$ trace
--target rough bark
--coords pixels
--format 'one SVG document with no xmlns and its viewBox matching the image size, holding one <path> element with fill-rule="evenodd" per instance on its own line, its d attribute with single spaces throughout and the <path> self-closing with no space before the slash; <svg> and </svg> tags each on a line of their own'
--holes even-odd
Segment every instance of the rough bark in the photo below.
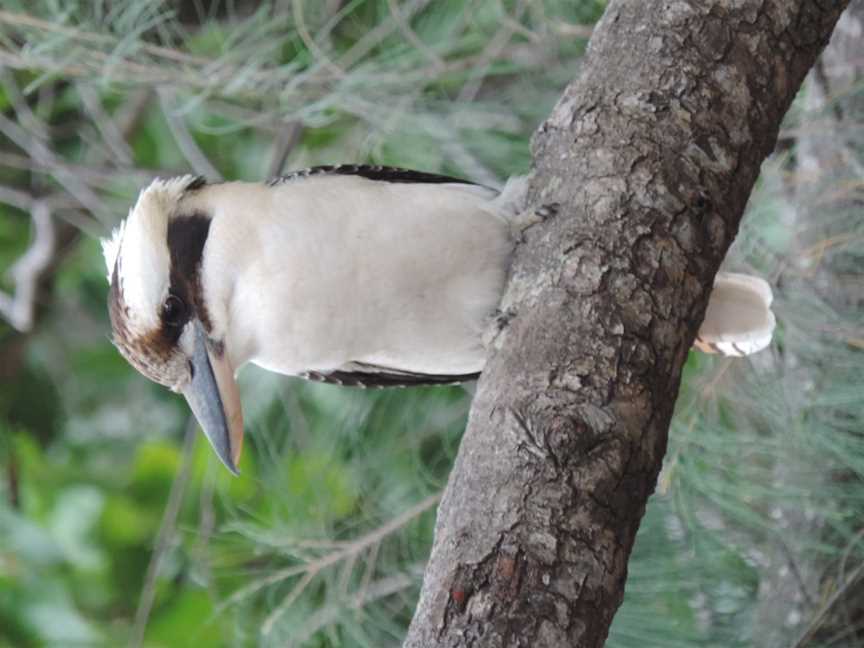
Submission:
<svg viewBox="0 0 864 648">
<path fill-rule="evenodd" d="M 735 233 L 762 160 L 773 150 L 781 120 L 810 66 L 823 48 L 846 1 L 770 0 L 612 0 L 594 33 L 579 78 L 571 84 L 533 141 L 535 167 L 530 190 L 536 204 L 559 203 L 559 215 L 531 229 L 516 256 L 498 324 L 490 334 L 490 357 L 475 398 L 465 436 L 439 512 L 434 545 L 419 602 L 405 645 L 412 648 L 439 646 L 601 646 L 622 598 L 629 556 L 647 498 L 654 489 L 684 360 L 703 315 L 712 280 Z"/>
</svg>

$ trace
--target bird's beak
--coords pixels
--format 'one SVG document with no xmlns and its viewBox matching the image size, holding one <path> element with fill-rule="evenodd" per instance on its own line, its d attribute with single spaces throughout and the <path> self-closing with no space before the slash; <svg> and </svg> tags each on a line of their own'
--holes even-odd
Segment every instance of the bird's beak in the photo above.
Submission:
<svg viewBox="0 0 864 648">
<path fill-rule="evenodd" d="M 235 475 L 239 474 L 237 467 L 242 447 L 243 433 L 242 412 L 238 389 L 229 360 L 223 349 L 214 349 L 200 322 L 196 318 L 193 322 L 194 330 L 194 351 L 192 359 L 193 376 L 191 381 L 182 391 L 191 409 L 209 442 L 224 465 Z"/>
</svg>

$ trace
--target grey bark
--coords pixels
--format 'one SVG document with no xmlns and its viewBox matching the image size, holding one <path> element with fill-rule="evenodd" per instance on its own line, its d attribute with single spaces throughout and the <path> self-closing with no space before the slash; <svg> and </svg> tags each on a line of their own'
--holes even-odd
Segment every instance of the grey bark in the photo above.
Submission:
<svg viewBox="0 0 864 648">
<path fill-rule="evenodd" d="M 843 213 L 857 209 L 854 191 L 842 191 L 864 178 L 861 126 L 864 122 L 864 97 L 859 90 L 864 78 L 864 0 L 852 0 L 837 25 L 829 44 L 805 81 L 807 117 L 795 139 L 794 172 L 784 193 L 791 199 L 783 216 L 790 231 L 800 232 L 798 247 L 801 252 L 835 236 L 848 234 Z M 860 617 L 864 602 L 862 587 L 847 586 L 838 571 L 835 558 L 811 547 L 820 538 L 828 545 L 836 542 L 824 521 L 836 512 L 831 504 L 817 509 L 813 503 L 788 501 L 777 505 L 773 515 L 780 531 L 768 548 L 768 563 L 760 580 L 759 603 L 755 610 L 754 645 L 764 647 L 805 645 L 808 639 L 825 640 L 835 634 L 846 638 L 837 645 L 860 645 L 864 638 L 864 631 L 856 631 L 849 618 Z M 837 374 L 825 349 L 848 353 L 843 343 L 842 322 L 831 321 L 832 316 L 861 313 L 860 273 L 853 283 L 842 280 L 844 271 L 855 265 L 841 253 L 828 253 L 815 270 L 803 254 L 789 259 L 790 277 L 784 277 L 782 290 L 792 299 L 801 294 L 821 296 L 817 318 L 842 333 L 820 334 L 807 326 L 805 340 L 795 333 L 795 322 L 788 327 L 790 339 L 778 361 L 789 408 L 787 419 L 793 424 L 807 416 L 815 424 L 820 415 L 809 410 L 824 391 L 826 378 Z M 776 457 L 772 487 L 777 492 L 788 492 L 791 487 L 820 494 L 840 482 L 856 483 L 856 476 L 825 466 L 814 472 L 811 459 L 800 447 L 787 447 Z M 829 610 L 824 593 L 842 589 L 846 590 Z M 843 607 L 856 609 L 855 615 L 849 615 Z"/>
<path fill-rule="evenodd" d="M 438 514 L 435 541 L 418 605 L 405 645 L 411 648 L 439 646 L 601 646 L 622 599 L 629 555 L 647 499 L 656 485 L 682 365 L 702 317 L 713 278 L 735 233 L 762 160 L 773 150 L 781 119 L 847 3 L 840 0 L 673 0 L 662 2 L 612 0 L 594 33 L 579 78 L 570 85 L 533 140 L 534 166 L 530 192 L 535 204 L 559 203 L 559 215 L 529 230 L 515 258 L 499 321 L 490 333 L 490 357 L 475 398 L 465 435 Z"/>
</svg>

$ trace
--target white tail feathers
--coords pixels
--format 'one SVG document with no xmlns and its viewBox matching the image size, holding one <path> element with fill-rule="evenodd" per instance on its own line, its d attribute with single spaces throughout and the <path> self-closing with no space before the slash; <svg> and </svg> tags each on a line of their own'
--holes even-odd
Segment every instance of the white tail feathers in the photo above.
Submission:
<svg viewBox="0 0 864 648">
<path fill-rule="evenodd" d="M 770 308 L 773 298 L 771 289 L 767 282 L 760 278 L 744 274 L 728 273 L 719 273 L 716 278 L 704 319 L 693 346 L 706 353 L 717 353 L 728 356 L 743 356 L 755 353 L 765 348 L 770 344 L 775 326 L 775 317 Z"/>
</svg>

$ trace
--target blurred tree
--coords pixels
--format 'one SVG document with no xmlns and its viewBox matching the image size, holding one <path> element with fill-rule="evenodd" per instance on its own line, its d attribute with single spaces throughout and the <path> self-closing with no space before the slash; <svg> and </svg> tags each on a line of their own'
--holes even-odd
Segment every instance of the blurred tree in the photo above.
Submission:
<svg viewBox="0 0 864 648">
<path fill-rule="evenodd" d="M 791 406 L 816 430 L 816 425 L 834 426 L 844 418 L 855 420 L 855 414 L 819 411 L 818 402 L 836 380 L 844 381 L 844 359 L 824 353 L 827 348 L 846 356 L 850 348 L 860 348 L 857 331 L 842 319 L 843 312 L 862 313 L 864 298 L 858 274 L 862 260 L 860 252 L 846 244 L 857 236 L 855 229 L 862 203 L 861 182 L 864 157 L 854 130 L 864 120 L 864 0 L 853 0 L 839 21 L 831 41 L 807 79 L 804 109 L 815 118 L 810 127 L 793 130 L 786 136 L 793 141 L 795 154 L 788 159 L 782 177 L 773 170 L 765 175 L 775 183 L 783 183 L 782 194 L 787 197 L 781 217 L 785 226 L 794 233 L 803 254 L 791 257 L 782 289 L 792 296 L 814 291 L 819 297 L 810 307 L 825 318 L 826 326 L 815 332 L 796 322 L 780 359 Z M 767 647 L 779 645 L 802 646 L 811 641 L 830 644 L 835 638 L 864 646 L 863 571 L 849 563 L 849 553 L 863 540 L 864 529 L 856 529 L 841 557 L 814 550 L 813 541 L 837 543 L 837 532 L 831 528 L 831 518 L 849 516 L 848 504 L 840 497 L 824 509 L 792 501 L 774 509 L 773 516 L 786 532 L 773 539 L 768 553 L 768 576 L 761 584 L 754 645 Z M 805 485 L 813 491 L 861 486 L 854 470 L 840 466 L 830 471 L 826 465 L 814 473 L 812 463 L 795 448 L 784 448 L 784 458 L 774 467 L 774 488 L 781 491 Z"/>
</svg>

